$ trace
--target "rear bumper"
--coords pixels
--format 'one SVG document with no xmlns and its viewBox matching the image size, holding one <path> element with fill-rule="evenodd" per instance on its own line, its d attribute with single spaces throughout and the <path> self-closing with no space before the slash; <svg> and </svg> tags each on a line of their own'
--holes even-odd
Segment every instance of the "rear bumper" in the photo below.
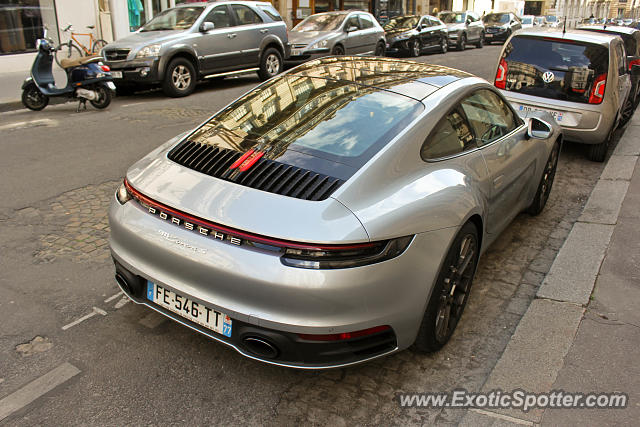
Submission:
<svg viewBox="0 0 640 427">
<path fill-rule="evenodd" d="M 536 108 L 559 111 L 572 113 L 579 116 L 578 124 L 569 126 L 561 121 L 556 123 L 562 128 L 564 140 L 586 144 L 598 144 L 603 142 L 607 137 L 610 130 L 615 124 L 616 112 L 614 108 L 605 101 L 601 104 L 596 105 L 592 104 L 582 104 L 571 102 L 553 102 L 553 100 L 540 97 L 519 94 L 509 91 L 501 90 L 509 102 Z"/>
<path fill-rule="evenodd" d="M 362 267 L 334 270 L 309 270 L 284 266 L 277 255 L 263 251 L 234 246 L 205 238 L 176 226 L 146 212 L 133 200 L 122 206 L 114 199 L 109 212 L 111 231 L 110 246 L 117 270 L 139 286 L 145 286 L 147 279 L 230 316 L 233 322 L 232 336 L 227 338 L 178 316 L 145 299 L 140 290 L 127 289 L 127 295 L 137 303 L 144 304 L 181 323 L 216 340 L 231 346 L 244 355 L 273 364 L 302 368 L 320 368 L 337 367 L 369 360 L 410 346 L 414 341 L 441 261 L 456 230 L 452 228 L 417 235 L 403 254 L 391 260 Z M 342 342 L 308 342 L 300 339 L 297 334 L 332 334 L 357 331 L 386 324 L 392 329 L 378 334 Z M 252 334 L 275 343 L 279 350 L 278 357 L 265 357 L 252 351 L 242 339 Z"/>
</svg>

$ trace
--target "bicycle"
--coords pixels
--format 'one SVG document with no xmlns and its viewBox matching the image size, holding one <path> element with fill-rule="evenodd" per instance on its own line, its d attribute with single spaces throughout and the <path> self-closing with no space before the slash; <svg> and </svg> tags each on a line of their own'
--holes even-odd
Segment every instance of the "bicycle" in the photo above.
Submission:
<svg viewBox="0 0 640 427">
<path fill-rule="evenodd" d="M 89 56 L 99 54 L 102 48 L 108 44 L 104 39 L 95 39 L 92 33 L 74 33 L 71 23 L 68 26 L 63 29 L 63 32 L 69 32 L 71 37 L 68 41 L 57 46 L 55 52 L 55 61 L 60 67 L 60 61 L 63 59 L 77 59 L 84 56 Z M 88 36 L 90 49 L 75 37 L 77 36 Z M 86 27 L 91 30 L 92 30 L 96 27 L 92 25 Z"/>
</svg>

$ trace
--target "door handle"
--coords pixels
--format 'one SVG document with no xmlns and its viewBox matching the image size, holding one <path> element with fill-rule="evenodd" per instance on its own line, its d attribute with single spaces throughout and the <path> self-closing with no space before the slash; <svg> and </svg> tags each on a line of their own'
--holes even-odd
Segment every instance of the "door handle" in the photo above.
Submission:
<svg viewBox="0 0 640 427">
<path fill-rule="evenodd" d="M 231 34 L 229 34 L 226 36 L 230 39 L 234 38 L 238 35 L 235 33 Z"/>
<path fill-rule="evenodd" d="M 261 28 L 260 33 L 264 34 L 268 32 L 270 30 L 266 29 L 262 29 Z"/>
</svg>

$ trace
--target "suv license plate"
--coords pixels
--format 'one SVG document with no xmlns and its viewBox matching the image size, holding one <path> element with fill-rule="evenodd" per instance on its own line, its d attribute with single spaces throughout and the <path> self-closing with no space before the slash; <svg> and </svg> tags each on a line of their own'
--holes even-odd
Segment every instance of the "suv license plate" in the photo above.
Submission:
<svg viewBox="0 0 640 427">
<path fill-rule="evenodd" d="M 111 74 L 112 78 L 122 78 L 123 76 L 122 71 L 111 71 Z"/>
<path fill-rule="evenodd" d="M 230 338 L 232 329 L 232 320 L 225 314 L 203 305 L 152 282 L 148 280 L 147 287 L 147 299 L 162 307 L 191 321 Z"/>
</svg>

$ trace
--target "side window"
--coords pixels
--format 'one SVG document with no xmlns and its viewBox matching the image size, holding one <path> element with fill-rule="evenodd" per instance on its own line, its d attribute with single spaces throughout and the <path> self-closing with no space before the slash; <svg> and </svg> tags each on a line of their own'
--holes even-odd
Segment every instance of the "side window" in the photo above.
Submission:
<svg viewBox="0 0 640 427">
<path fill-rule="evenodd" d="M 260 8 L 263 12 L 269 16 L 273 21 L 281 21 L 283 20 L 279 13 L 277 11 L 271 4 L 266 4 L 268 5 L 261 5 Z"/>
<path fill-rule="evenodd" d="M 211 10 L 203 22 L 212 22 L 215 29 L 223 28 L 232 26 L 230 16 L 228 10 L 226 6 L 222 5 L 223 6 L 218 6 Z"/>
<path fill-rule="evenodd" d="M 363 30 L 364 29 L 369 29 L 374 27 L 374 24 L 371 17 L 363 14 L 364 15 L 359 15 L 360 21 Z"/>
<path fill-rule="evenodd" d="M 357 15 L 352 15 L 346 22 L 344 28 L 345 30 L 351 27 L 357 27 L 357 29 L 360 29 L 360 26 L 359 21 Z"/>
<path fill-rule="evenodd" d="M 481 89 L 472 94 L 461 102 L 461 107 L 469 121 L 474 132 L 478 146 L 482 146 L 492 142 L 506 135 L 515 129 L 519 125 L 519 121 L 503 99 L 493 92 L 486 89 Z"/>
<path fill-rule="evenodd" d="M 235 13 L 237 17 L 238 25 L 243 25 L 258 24 L 263 22 L 262 18 L 254 11 L 250 8 L 243 5 L 233 4 L 231 6 Z"/>
<path fill-rule="evenodd" d="M 433 18 L 429 18 L 429 22 L 430 26 L 434 26 L 443 25 L 439 20 Z"/>
<path fill-rule="evenodd" d="M 434 159 L 454 155 L 475 147 L 474 138 L 468 123 L 458 107 L 443 117 L 432 131 L 423 144 L 421 151 L 421 156 L 423 160 Z"/>
</svg>

